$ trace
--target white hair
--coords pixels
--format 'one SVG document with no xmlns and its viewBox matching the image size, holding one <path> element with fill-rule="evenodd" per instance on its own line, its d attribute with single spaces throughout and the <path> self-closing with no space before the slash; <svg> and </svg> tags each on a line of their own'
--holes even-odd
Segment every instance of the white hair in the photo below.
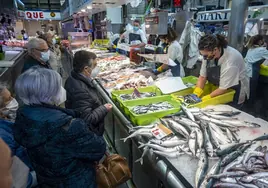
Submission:
<svg viewBox="0 0 268 188">
<path fill-rule="evenodd" d="M 32 40 L 31 38 L 27 44 L 27 48 L 29 53 L 33 50 L 31 49 L 35 49 L 38 48 L 41 44 L 46 43 L 46 41 L 42 39 L 38 38 L 32 38 Z"/>
<path fill-rule="evenodd" d="M 46 104 L 55 105 L 59 104 L 60 100 L 61 88 L 61 84 L 62 84 L 60 75 L 55 71 L 53 70 L 37 67 L 33 67 L 25 72 L 21 75 L 20 75 L 16 81 L 15 85 L 15 89 L 16 93 L 23 103 L 27 105 Z"/>
</svg>

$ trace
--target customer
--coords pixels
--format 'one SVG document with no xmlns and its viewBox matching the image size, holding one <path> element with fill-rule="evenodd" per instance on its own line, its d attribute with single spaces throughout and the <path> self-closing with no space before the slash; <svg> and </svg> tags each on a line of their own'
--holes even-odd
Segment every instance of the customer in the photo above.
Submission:
<svg viewBox="0 0 268 188">
<path fill-rule="evenodd" d="M 14 133 L 16 141 L 27 149 L 29 156 L 37 175 L 38 182 L 41 187 L 58 187 L 71 188 L 78 187 L 97 188 L 96 181 L 95 163 L 99 161 L 104 155 L 106 149 L 106 145 L 102 136 L 98 136 L 89 130 L 88 127 L 82 119 L 79 119 L 74 111 L 61 108 L 59 105 L 65 102 L 66 97 L 66 93 L 65 89 L 61 87 L 61 76 L 55 71 L 42 68 L 32 68 L 20 76 L 17 80 L 15 86 L 15 90 L 19 97 L 25 105 L 18 110 L 14 128 Z"/>
<path fill-rule="evenodd" d="M 0 162 L 1 160 L 0 167 L 0 182 L 1 188 L 10 188 L 12 185 L 11 165 L 12 164 L 11 153 L 10 149 L 8 147 L 2 139 L 0 139 Z"/>
<path fill-rule="evenodd" d="M 34 66 L 39 66 L 45 68 L 51 68 L 48 62 L 50 54 L 50 52 L 47 43 L 42 39 L 37 38 L 33 38 L 28 42 L 27 46 L 28 50 L 28 57 L 26 57 L 24 65 L 22 72 L 23 72 L 29 69 Z"/>
<path fill-rule="evenodd" d="M 101 101 L 98 95 L 98 93 L 92 82 L 94 78 L 98 73 L 96 58 L 97 56 L 93 53 L 86 51 L 81 50 L 77 52 L 74 57 L 73 65 L 74 69 L 71 74 L 71 75 L 67 80 L 65 84 L 65 88 L 67 91 L 67 100 L 65 104 L 66 108 L 74 109 L 82 113 L 82 117 L 90 127 L 92 131 L 99 135 L 102 135 L 104 131 L 104 119 L 108 112 L 112 109 L 112 105 L 108 104 L 102 105 Z"/>
<path fill-rule="evenodd" d="M 61 74 L 62 74 L 62 70 L 61 57 L 61 53 L 59 48 L 56 48 L 56 41 L 52 34 L 48 33 L 41 35 L 38 37 L 46 41 L 49 48 L 50 53 L 49 62 L 50 66 L 51 64 L 52 69 L 56 71 Z"/>
</svg>

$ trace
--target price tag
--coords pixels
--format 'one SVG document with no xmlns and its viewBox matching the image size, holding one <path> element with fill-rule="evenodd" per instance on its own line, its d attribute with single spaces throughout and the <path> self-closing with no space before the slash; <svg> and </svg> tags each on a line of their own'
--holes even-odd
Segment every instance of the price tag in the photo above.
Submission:
<svg viewBox="0 0 268 188">
<path fill-rule="evenodd" d="M 152 129 L 151 131 L 154 137 L 160 140 L 172 134 L 173 132 L 165 126 L 163 124 L 159 124 L 156 128 Z"/>
</svg>

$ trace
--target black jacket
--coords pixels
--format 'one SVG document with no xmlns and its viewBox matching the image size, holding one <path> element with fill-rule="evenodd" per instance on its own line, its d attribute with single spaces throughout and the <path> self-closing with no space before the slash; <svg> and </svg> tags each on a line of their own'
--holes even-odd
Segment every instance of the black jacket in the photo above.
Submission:
<svg viewBox="0 0 268 188">
<path fill-rule="evenodd" d="M 65 88 L 67 92 L 67 100 L 65 103 L 65 107 L 71 109 L 72 109 L 81 113 L 81 118 L 83 118 L 89 126 L 91 131 L 95 132 L 98 135 L 102 135 L 104 132 L 104 119 L 108 112 L 108 111 L 102 103 L 99 97 L 98 98 L 98 93 L 96 89 L 92 83 L 91 84 L 92 80 L 89 78 L 87 78 L 80 74 L 73 71 L 72 70 L 71 75 L 68 79 L 67 79 L 65 84 Z"/>
<path fill-rule="evenodd" d="M 37 60 L 32 57 L 33 56 L 27 55 L 26 59 L 25 60 L 24 66 L 22 70 L 22 73 L 35 66 L 40 66 L 38 67 L 44 68 L 51 69 L 50 65 L 47 63 L 48 64 L 43 64 Z"/>
</svg>

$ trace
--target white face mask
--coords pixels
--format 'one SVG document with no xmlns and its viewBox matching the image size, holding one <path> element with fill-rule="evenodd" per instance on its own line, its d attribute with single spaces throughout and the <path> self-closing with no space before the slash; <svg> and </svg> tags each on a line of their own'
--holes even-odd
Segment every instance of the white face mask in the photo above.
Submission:
<svg viewBox="0 0 268 188">
<path fill-rule="evenodd" d="M 61 89 L 58 103 L 57 105 L 60 105 L 64 103 L 67 99 L 67 96 L 66 91 L 61 85 Z"/>
<path fill-rule="evenodd" d="M 91 78 L 96 78 L 100 71 L 100 68 L 96 66 L 92 71 L 91 74 Z"/>
<path fill-rule="evenodd" d="M 53 37 L 52 42 L 55 46 L 56 42 L 56 39 L 54 38 Z"/>
<path fill-rule="evenodd" d="M 7 116 L 9 118 L 14 120 L 16 117 L 16 111 L 18 110 L 19 106 L 19 105 L 15 98 L 13 98 L 6 106 L 2 111 L 3 115 Z"/>
<path fill-rule="evenodd" d="M 49 60 L 50 56 L 50 51 L 49 50 L 46 52 L 41 52 L 41 58 L 40 59 L 44 62 L 50 61 Z"/>
</svg>

